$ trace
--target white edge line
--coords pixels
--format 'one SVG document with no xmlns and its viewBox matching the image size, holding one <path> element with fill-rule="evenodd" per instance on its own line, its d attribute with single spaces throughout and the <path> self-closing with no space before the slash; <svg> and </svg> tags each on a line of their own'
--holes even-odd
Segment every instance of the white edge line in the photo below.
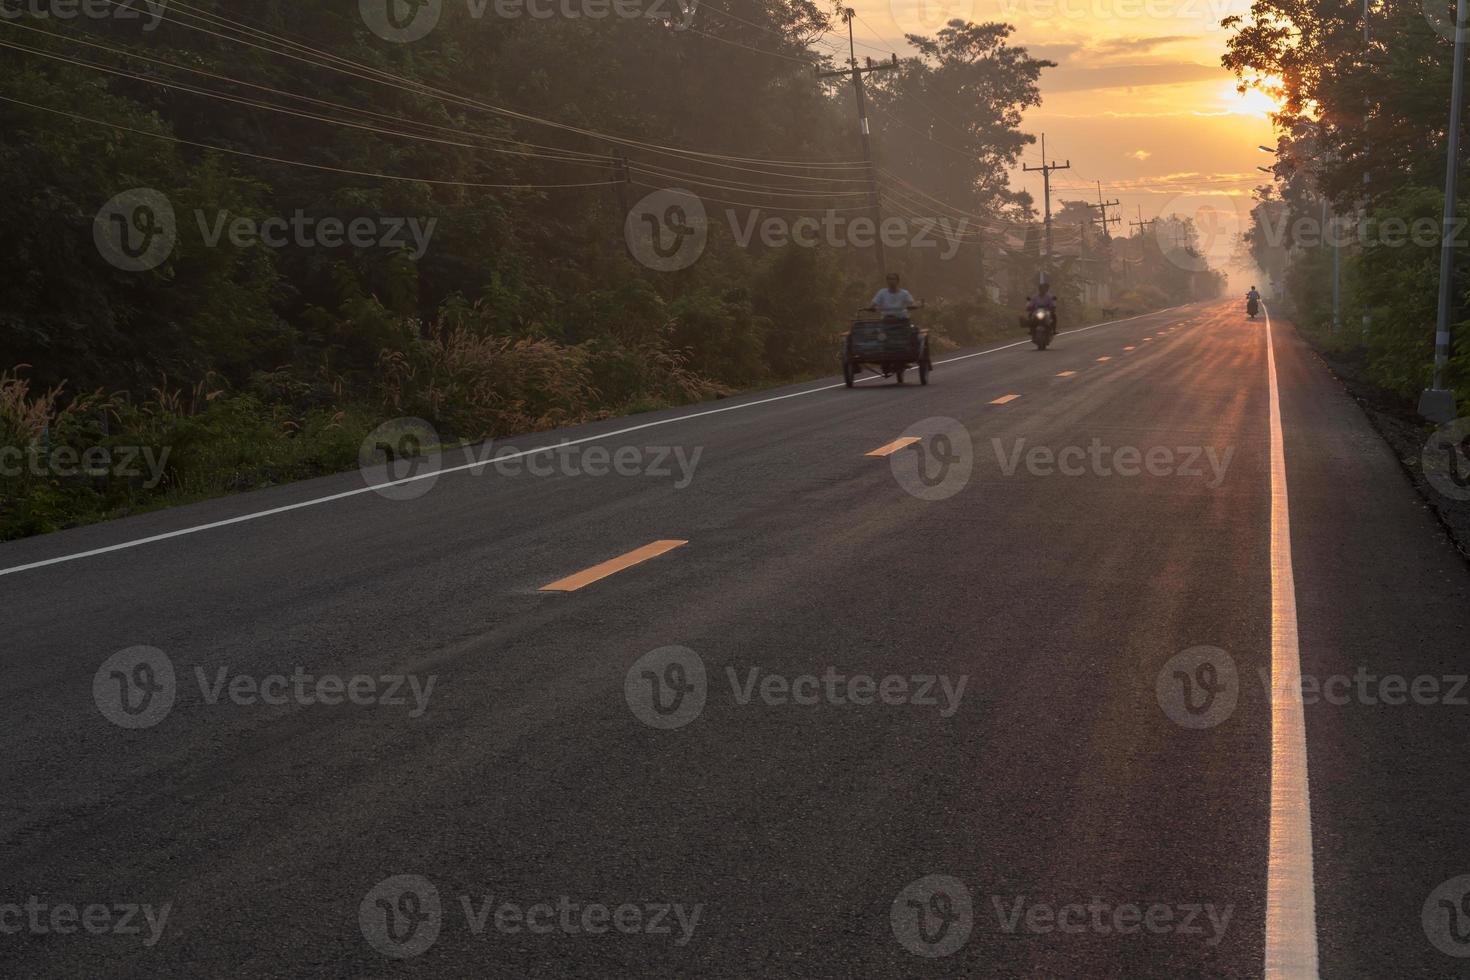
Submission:
<svg viewBox="0 0 1470 980">
<path fill-rule="evenodd" d="M 1271 530 L 1270 535 L 1271 579 L 1271 765 L 1268 857 L 1264 947 L 1264 976 L 1270 980 L 1314 980 L 1319 976 L 1307 750 L 1305 732 L 1298 631 L 1283 434 L 1270 311 L 1265 312 L 1270 411 Z"/>
<path fill-rule="evenodd" d="M 492 461 L 477 461 L 443 469 L 438 469 L 393 481 L 380 483 L 208 523 L 179 529 L 98 548 L 1 569 L 0 577 L 127 549 L 259 519 L 401 485 L 465 470 L 486 467 Z M 748 408 L 844 387 L 846 383 L 836 383 L 815 388 L 641 424 L 495 457 L 494 462 L 507 461 L 568 446 L 610 438 L 641 430 Z M 1102 327 L 1166 313 L 1181 308 L 1177 306 L 1136 316 L 1062 332 L 1058 335 L 1075 334 Z M 1029 340 L 944 359 L 934 363 L 940 365 L 995 353 L 1028 344 Z M 864 378 L 857 383 L 876 379 Z"/>
</svg>

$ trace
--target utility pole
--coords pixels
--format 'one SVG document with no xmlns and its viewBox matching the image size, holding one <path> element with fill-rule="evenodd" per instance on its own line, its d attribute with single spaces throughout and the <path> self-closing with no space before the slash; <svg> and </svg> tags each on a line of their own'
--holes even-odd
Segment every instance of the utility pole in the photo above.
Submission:
<svg viewBox="0 0 1470 980">
<path fill-rule="evenodd" d="M 1365 229 L 1368 221 L 1368 211 L 1370 204 L 1370 170 L 1365 162 L 1363 177 L 1363 204 L 1360 210 L 1360 229 Z M 1363 30 L 1364 60 L 1365 66 L 1370 52 L 1369 22 L 1370 16 L 1370 0 L 1363 0 Z M 1364 106 L 1363 131 L 1365 135 L 1364 144 L 1364 154 L 1366 158 L 1369 147 L 1366 135 L 1369 123 L 1371 105 L 1369 96 L 1365 90 Z M 1362 341 L 1365 345 L 1371 329 L 1372 315 L 1365 303 L 1362 319 Z M 1366 264 L 1366 254 L 1360 260 L 1360 276 Z"/>
<path fill-rule="evenodd" d="M 1041 137 L 1042 166 L 1037 167 L 1023 164 L 1023 172 L 1041 172 L 1043 176 L 1044 192 L 1045 237 L 1046 247 L 1046 265 L 1050 264 L 1053 256 L 1052 233 L 1052 221 L 1050 203 L 1050 176 L 1053 171 L 1070 169 L 1070 159 L 1063 165 L 1058 165 L 1053 162 L 1048 162 L 1045 146 L 1045 133 Z"/>
<path fill-rule="evenodd" d="M 1096 182 L 1098 193 L 1098 205 L 1088 204 L 1089 208 L 1096 207 L 1099 211 L 1099 227 L 1105 240 L 1109 238 L 1108 225 L 1121 223 L 1121 218 L 1115 216 L 1109 217 L 1106 210 L 1110 207 L 1120 207 L 1120 202 L 1116 199 L 1110 202 L 1104 202 L 1100 180 Z"/>
<path fill-rule="evenodd" d="M 1144 243 L 1144 228 L 1150 228 L 1156 223 L 1157 219 L 1142 220 L 1141 205 L 1137 206 L 1138 221 L 1129 222 L 1130 227 L 1138 229 L 1139 241 L 1139 257 L 1138 262 L 1140 269 L 1140 279 L 1145 266 L 1144 261 L 1145 250 Z"/>
<path fill-rule="evenodd" d="M 862 75 L 866 73 L 893 69 L 898 67 L 898 59 L 895 52 L 890 62 L 876 64 L 868 57 L 866 67 L 860 67 L 856 58 L 853 34 L 853 22 L 856 12 L 853 8 L 845 8 L 842 15 L 848 26 L 850 50 L 849 69 L 818 73 L 821 78 L 835 77 L 850 74 L 854 89 L 863 157 L 867 167 L 869 186 L 869 206 L 875 230 L 874 247 L 880 278 L 888 272 L 883 245 L 879 195 L 872 158 L 869 121 L 867 117 Z"/>
<path fill-rule="evenodd" d="M 1142 241 L 1143 228 L 1150 227 L 1156 223 L 1157 219 L 1153 219 L 1143 220 L 1141 214 L 1141 204 L 1137 209 L 1139 220 L 1129 222 L 1130 227 L 1138 229 L 1140 237 L 1140 245 Z"/>
<path fill-rule="evenodd" d="M 1442 223 L 1442 239 L 1433 387 L 1422 392 L 1419 404 L 1420 414 L 1429 420 L 1443 423 L 1453 419 L 1456 412 L 1454 390 L 1443 388 L 1443 373 L 1447 363 L 1450 340 L 1449 322 L 1453 293 L 1453 234 L 1455 226 L 1459 137 L 1463 99 L 1463 84 L 1465 45 L 1467 26 L 1467 0 L 1457 0 L 1456 31 L 1452 80 L 1451 116 L 1449 123 L 1444 205 Z"/>
</svg>

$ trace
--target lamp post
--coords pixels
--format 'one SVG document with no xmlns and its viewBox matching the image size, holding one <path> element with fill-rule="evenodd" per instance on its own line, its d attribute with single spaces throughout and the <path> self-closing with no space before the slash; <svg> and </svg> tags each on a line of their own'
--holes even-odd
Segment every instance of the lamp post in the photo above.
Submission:
<svg viewBox="0 0 1470 980">
<path fill-rule="evenodd" d="M 1431 421 L 1443 423 L 1455 418 L 1454 390 L 1443 388 L 1443 372 L 1447 362 L 1450 339 L 1449 316 L 1453 295 L 1453 229 L 1456 206 L 1459 135 L 1463 96 L 1463 76 L 1467 10 L 1467 0 L 1457 0 L 1456 29 L 1452 80 L 1451 115 L 1449 124 L 1443 217 L 1439 292 L 1435 346 L 1434 374 L 1432 387 L 1422 391 L 1418 407 L 1421 416 Z"/>
</svg>

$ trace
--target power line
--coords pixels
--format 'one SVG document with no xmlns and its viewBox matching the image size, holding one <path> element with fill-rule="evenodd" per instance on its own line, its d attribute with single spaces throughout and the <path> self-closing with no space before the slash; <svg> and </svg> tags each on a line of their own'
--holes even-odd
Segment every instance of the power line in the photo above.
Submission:
<svg viewBox="0 0 1470 980">
<path fill-rule="evenodd" d="M 270 156 L 232 148 L 222 147 L 126 126 L 116 123 L 0 95 L 1 101 L 63 116 L 76 120 L 182 145 L 275 163 L 355 176 L 438 185 L 488 189 L 519 190 L 563 189 L 610 186 L 618 181 L 602 181 L 552 184 L 496 184 L 387 174 L 341 168 Z"/>
<path fill-rule="evenodd" d="M 459 95 L 418 81 L 397 76 L 268 32 L 260 31 L 208 12 L 200 12 L 179 0 L 169 5 L 169 13 L 157 12 L 159 18 L 205 34 L 353 77 L 420 95 L 428 95 L 466 107 L 609 142 L 668 155 L 796 168 L 821 169 L 862 167 L 862 161 L 789 161 L 711 153 L 661 145 L 600 132 L 556 121 Z M 247 38 L 228 35 L 177 19 L 172 15 L 180 11 L 211 26 L 228 26 L 316 55 L 316 61 L 293 52 L 255 43 Z M 114 6 L 127 6 L 122 0 L 102 0 Z"/>
</svg>

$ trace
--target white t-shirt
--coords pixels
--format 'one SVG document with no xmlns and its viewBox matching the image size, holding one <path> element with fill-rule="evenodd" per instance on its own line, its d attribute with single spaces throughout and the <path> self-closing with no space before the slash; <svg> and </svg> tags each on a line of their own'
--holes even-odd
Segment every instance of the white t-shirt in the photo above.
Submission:
<svg viewBox="0 0 1470 980">
<path fill-rule="evenodd" d="M 909 313 L 907 308 L 915 302 L 913 297 L 906 289 L 890 290 L 886 287 L 874 295 L 871 305 L 882 315 L 908 319 Z"/>
</svg>

